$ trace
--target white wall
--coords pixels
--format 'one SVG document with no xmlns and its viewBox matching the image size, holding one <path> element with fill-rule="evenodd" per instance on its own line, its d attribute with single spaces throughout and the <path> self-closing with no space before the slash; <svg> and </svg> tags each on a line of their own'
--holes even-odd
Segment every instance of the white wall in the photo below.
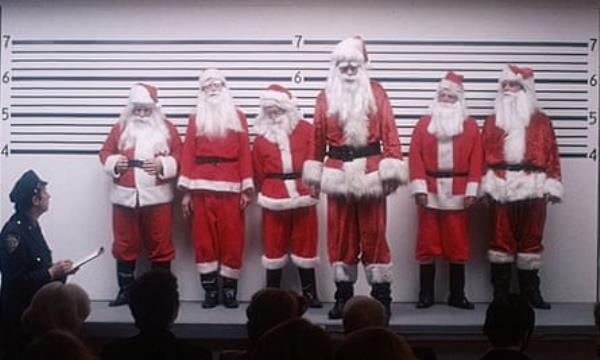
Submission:
<svg viewBox="0 0 600 360">
<path fill-rule="evenodd" d="M 2 123 L 2 145 L 9 143 L 10 150 L 55 149 L 97 149 L 115 118 L 74 118 L 54 116 L 58 113 L 116 114 L 125 103 L 127 88 L 133 81 L 116 79 L 121 76 L 193 78 L 200 68 L 217 58 L 241 59 L 239 63 L 216 64 L 222 67 L 244 67 L 246 59 L 260 59 L 261 54 L 223 55 L 223 50 L 272 49 L 300 51 L 292 54 L 265 54 L 265 59 L 301 59 L 298 63 L 281 65 L 280 69 L 226 70 L 228 76 L 277 76 L 290 78 L 281 84 L 292 87 L 305 113 L 312 113 L 313 99 L 323 82 L 309 80 L 295 85 L 290 79 L 300 69 L 304 77 L 326 77 L 327 55 L 332 45 L 304 44 L 297 50 L 291 42 L 295 34 L 302 34 L 304 40 L 340 39 L 359 33 L 369 40 L 565 42 L 566 46 L 459 45 L 455 44 L 371 45 L 374 76 L 389 78 L 416 77 L 415 82 L 384 82 L 384 86 L 398 98 L 393 101 L 405 152 L 412 125 L 427 106 L 436 84 L 425 79 L 440 77 L 449 66 L 417 63 L 428 59 L 428 55 L 386 54 L 386 50 L 448 52 L 457 54 L 431 55 L 430 59 L 474 59 L 483 62 L 451 65 L 476 69 L 465 73 L 467 79 L 495 79 L 501 65 L 485 65 L 484 60 L 531 62 L 552 59 L 584 65 L 535 64 L 538 79 L 559 81 L 540 83 L 537 89 L 583 91 L 579 94 L 548 93 L 542 103 L 552 117 L 564 119 L 555 121 L 562 153 L 586 153 L 597 146 L 597 127 L 570 118 L 586 117 L 589 111 L 598 111 L 598 87 L 590 87 L 584 82 L 598 70 L 597 44 L 594 54 L 579 45 L 599 36 L 598 7 L 591 2 L 569 2 L 569 8 L 556 1 L 523 6 L 515 2 L 498 2 L 498 6 L 485 6 L 473 1 L 464 1 L 449 7 L 446 2 L 415 3 L 406 1 L 341 2 L 260 1 L 247 5 L 242 1 L 178 2 L 138 1 L 118 2 L 82 1 L 3 1 L 1 32 L 14 42 L 2 50 L 2 74 L 9 70 L 15 80 L 1 86 L 2 107 L 9 107 L 12 117 Z M 15 179 L 26 169 L 33 168 L 50 183 L 51 209 L 41 220 L 55 259 L 80 257 L 100 245 L 110 248 L 112 237 L 110 229 L 109 179 L 105 176 L 95 155 L 12 154 L 0 158 L 0 193 L 8 194 Z M 564 203 L 550 207 L 546 229 L 543 281 L 544 292 L 549 301 L 575 302 L 596 300 L 597 236 L 597 162 L 583 158 L 561 158 L 566 195 Z M 17 43 L 26 40 L 67 40 L 264 39 L 290 40 L 290 45 L 218 45 L 202 47 L 222 53 L 209 55 L 163 54 L 78 54 L 79 59 L 122 58 L 144 60 L 144 55 L 164 62 L 139 62 L 134 65 L 165 68 L 129 71 L 114 69 L 130 65 L 116 61 L 74 63 L 14 61 L 26 59 L 63 59 L 75 56 L 56 53 L 22 54 L 14 51 L 98 50 L 117 51 L 143 49 L 184 51 L 200 48 L 195 45 L 134 44 L 74 45 Z M 415 301 L 417 292 L 417 265 L 413 258 L 417 215 L 405 187 L 389 198 L 388 233 L 394 259 L 394 298 L 398 301 Z M 473 301 L 487 301 L 490 297 L 489 272 L 486 257 L 485 217 L 481 208 L 474 216 L 476 224 L 471 241 L 473 258 L 468 267 L 468 293 Z M 242 299 L 246 299 L 264 283 L 260 262 L 259 209 L 254 206 L 248 210 L 245 261 L 240 290 Z M 178 257 L 174 264 L 183 299 L 199 299 L 201 294 L 185 224 L 178 215 L 175 222 Z M 114 263 L 109 254 L 86 267 L 73 277 L 95 299 L 109 299 L 115 294 Z M 195 80 L 157 80 L 165 109 L 181 127 L 193 105 Z M 472 111 L 480 119 L 490 111 L 493 83 L 467 81 L 466 88 Z M 319 290 L 323 299 L 331 299 L 334 291 L 326 255 L 323 200 L 320 206 L 320 241 Z M 247 113 L 255 113 L 257 89 L 267 86 L 271 80 L 240 80 L 229 83 Z M 88 76 L 115 77 L 115 79 L 77 81 L 58 79 L 64 76 Z M 446 272 L 438 271 L 439 299 L 445 298 Z M 0 199 L 2 220 L 12 212 L 6 195 Z M 31 141 L 78 141 L 84 139 L 88 144 L 35 144 Z M 388 59 L 413 59 L 415 64 L 384 64 Z M 501 55 L 507 52 L 530 52 L 534 50 L 548 55 Z M 57 77 L 53 80 L 17 80 L 30 76 Z M 94 133 L 89 135 L 49 135 L 53 132 Z M 287 273 L 285 280 L 297 286 L 295 274 Z M 369 290 L 361 273 L 359 292 Z M 496 53 L 491 55 L 468 55 L 467 51 Z M 52 116 L 27 116 L 22 113 L 48 113 Z M 246 67 L 269 67 L 258 61 Z M 67 86 L 88 88 L 83 90 L 67 90 Z M 418 101 L 401 98 L 413 96 L 421 97 Z M 168 62 L 188 58 L 188 63 Z M 99 125 L 89 129 L 81 124 Z M 73 98 L 83 94 L 92 98 Z"/>
</svg>

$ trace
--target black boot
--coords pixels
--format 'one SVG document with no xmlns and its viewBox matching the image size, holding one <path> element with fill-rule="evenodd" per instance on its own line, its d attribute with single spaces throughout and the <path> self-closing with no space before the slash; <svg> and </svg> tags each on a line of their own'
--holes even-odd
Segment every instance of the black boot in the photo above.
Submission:
<svg viewBox="0 0 600 360">
<path fill-rule="evenodd" d="M 212 308 L 216 307 L 219 303 L 218 292 L 218 275 L 217 270 L 213 272 L 204 274 L 200 274 L 201 285 L 205 292 L 204 297 L 202 304 L 202 308 Z"/>
<path fill-rule="evenodd" d="M 316 285 L 315 270 L 312 268 L 307 268 L 309 269 L 299 267 L 298 270 L 302 288 L 302 292 L 304 297 L 308 302 L 310 308 L 322 308 L 323 306 L 319 300 L 317 294 Z"/>
<path fill-rule="evenodd" d="M 223 303 L 226 308 L 237 308 L 239 305 L 236 298 L 237 296 L 237 279 L 230 278 L 222 276 L 223 283 L 222 286 L 222 291 Z"/>
<path fill-rule="evenodd" d="M 164 261 L 162 262 L 152 262 L 151 264 L 151 268 L 152 270 L 157 269 L 163 269 L 169 271 L 171 271 L 171 262 L 169 261 Z"/>
<path fill-rule="evenodd" d="M 519 288 L 520 288 L 521 295 L 525 297 L 529 302 L 532 307 L 539 309 L 550 309 L 551 305 L 544 300 L 541 294 L 540 289 L 540 279 L 538 275 L 538 270 L 524 270 L 518 269 Z"/>
<path fill-rule="evenodd" d="M 117 280 L 119 288 L 119 291 L 116 297 L 113 301 L 109 302 L 109 307 L 114 307 L 128 304 L 129 298 L 129 289 L 135 280 L 134 275 L 136 263 L 135 261 L 117 261 Z"/>
<path fill-rule="evenodd" d="M 421 309 L 432 307 L 434 303 L 434 289 L 435 267 L 435 263 L 429 264 L 420 264 L 420 289 L 418 301 L 415 307 Z"/>
<path fill-rule="evenodd" d="M 491 279 L 494 289 L 493 301 L 506 301 L 510 290 L 511 275 L 512 267 L 512 263 L 491 263 Z"/>
<path fill-rule="evenodd" d="M 269 288 L 280 288 L 281 285 L 282 269 L 267 269 L 266 272 L 266 287 Z"/>
<path fill-rule="evenodd" d="M 332 309 L 328 313 L 329 319 L 341 319 L 343 314 L 343 308 L 347 300 L 348 300 L 352 297 L 354 293 L 353 282 L 347 281 L 340 281 L 335 283 L 336 285 L 335 299 L 335 303 Z"/>
<path fill-rule="evenodd" d="M 384 306 L 386 314 L 389 320 L 391 314 L 391 304 L 392 300 L 391 295 L 391 288 L 389 282 L 385 282 L 381 283 L 373 283 L 372 285 L 371 296 L 380 302 Z"/>
<path fill-rule="evenodd" d="M 465 265 L 458 263 L 449 263 L 450 267 L 449 271 L 450 277 L 450 295 L 448 299 L 448 305 L 454 307 L 471 310 L 474 309 L 474 305 L 467 299 L 464 292 L 465 282 Z"/>
</svg>

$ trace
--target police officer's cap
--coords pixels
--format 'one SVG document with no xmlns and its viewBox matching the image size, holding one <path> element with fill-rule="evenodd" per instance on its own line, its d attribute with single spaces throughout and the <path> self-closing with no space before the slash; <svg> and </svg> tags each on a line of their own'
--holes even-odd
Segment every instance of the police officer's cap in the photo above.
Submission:
<svg viewBox="0 0 600 360">
<path fill-rule="evenodd" d="M 40 179 L 38 175 L 32 170 L 29 170 L 23 174 L 15 184 L 9 196 L 11 202 L 18 204 L 30 201 L 33 197 L 35 195 L 39 193 L 43 187 L 47 185 L 47 182 Z"/>
</svg>

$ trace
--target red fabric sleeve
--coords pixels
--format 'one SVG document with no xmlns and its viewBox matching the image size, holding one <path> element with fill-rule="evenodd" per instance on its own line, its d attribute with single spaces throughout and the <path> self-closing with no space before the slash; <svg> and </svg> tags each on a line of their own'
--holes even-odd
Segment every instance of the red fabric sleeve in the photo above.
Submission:
<svg viewBox="0 0 600 360">
<path fill-rule="evenodd" d="M 101 149 L 100 148 L 99 157 L 103 165 L 105 163 L 107 158 L 111 155 L 118 153 L 118 145 L 120 134 L 120 123 L 117 123 L 112 127 L 110 132 Z"/>
</svg>

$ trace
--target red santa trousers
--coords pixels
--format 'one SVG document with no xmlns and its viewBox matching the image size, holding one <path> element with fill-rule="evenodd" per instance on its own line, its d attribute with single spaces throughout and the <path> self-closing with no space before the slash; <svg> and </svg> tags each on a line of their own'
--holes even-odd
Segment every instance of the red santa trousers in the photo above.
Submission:
<svg viewBox="0 0 600 360">
<path fill-rule="evenodd" d="M 490 249 L 502 253 L 512 255 L 516 253 L 541 253 L 543 250 L 542 241 L 546 215 L 546 203 L 545 199 L 530 199 L 526 200 L 503 203 L 493 202 L 490 213 L 492 233 Z"/>
<path fill-rule="evenodd" d="M 142 243 L 147 254 L 148 259 L 152 262 L 164 262 L 173 260 L 175 257 L 175 250 L 172 241 L 172 206 L 169 202 L 165 204 L 154 205 L 135 208 L 131 208 L 118 205 L 113 205 L 113 228 L 114 240 L 112 250 L 113 256 L 119 261 L 134 261 L 140 256 Z"/>
<path fill-rule="evenodd" d="M 240 206 L 240 193 L 206 191 L 192 191 L 193 208 L 192 225 L 192 237 L 195 254 L 195 259 L 201 274 L 216 271 L 221 264 L 221 275 L 233 278 L 238 278 L 242 263 L 242 256 L 244 245 L 244 214 Z"/>
<path fill-rule="evenodd" d="M 385 198 L 376 198 L 358 199 L 332 196 L 328 196 L 327 200 L 328 212 L 327 218 L 328 224 L 328 248 L 329 258 L 331 263 L 341 262 L 347 265 L 356 265 L 360 259 L 364 265 L 375 264 L 389 264 L 391 260 L 390 253 L 385 234 L 386 228 L 386 203 Z"/>
<path fill-rule="evenodd" d="M 424 263 L 430 262 L 436 257 L 443 255 L 449 262 L 458 263 L 466 262 L 469 257 L 468 229 L 469 216 L 467 210 L 446 210 L 432 209 L 420 206 L 418 208 L 418 220 L 419 224 L 417 237 L 416 256 L 417 261 Z"/>
<path fill-rule="evenodd" d="M 299 263 L 306 263 L 306 266 L 300 266 L 306 268 L 313 268 L 317 253 L 317 215 L 315 206 L 308 206 L 299 208 L 280 211 L 274 211 L 264 208 L 262 213 L 263 227 L 263 237 L 265 256 L 268 260 L 272 260 L 276 262 L 287 255 L 289 249 L 292 254 L 296 256 Z M 282 268 L 285 262 L 280 262 Z"/>
</svg>

